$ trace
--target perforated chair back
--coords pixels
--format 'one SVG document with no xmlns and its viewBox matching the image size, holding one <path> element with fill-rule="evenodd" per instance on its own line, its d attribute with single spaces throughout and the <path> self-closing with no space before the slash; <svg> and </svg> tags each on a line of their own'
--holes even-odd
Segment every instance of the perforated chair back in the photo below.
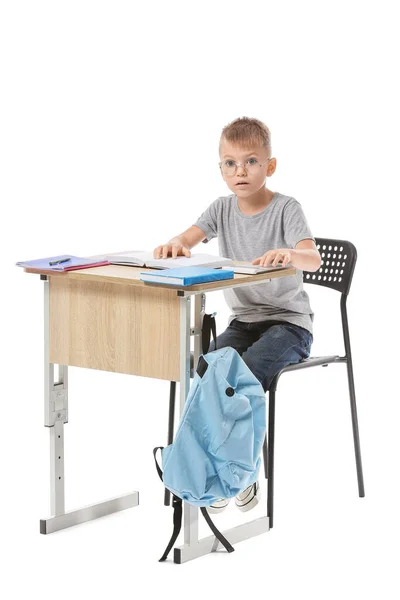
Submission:
<svg viewBox="0 0 400 600">
<path fill-rule="evenodd" d="M 348 241 L 323 238 L 315 238 L 316 244 L 321 256 L 321 265 L 318 271 L 314 272 L 303 271 L 303 282 L 328 287 L 340 292 L 346 296 L 349 294 L 351 284 L 357 258 L 357 252 L 355 247 L 352 243 Z"/>
</svg>

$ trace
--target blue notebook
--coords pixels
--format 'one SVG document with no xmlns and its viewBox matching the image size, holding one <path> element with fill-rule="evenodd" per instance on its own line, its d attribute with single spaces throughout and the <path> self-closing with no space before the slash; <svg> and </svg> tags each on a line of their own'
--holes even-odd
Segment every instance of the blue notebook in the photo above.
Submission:
<svg viewBox="0 0 400 600">
<path fill-rule="evenodd" d="M 233 270 L 223 269 L 216 269 L 205 267 L 184 267 L 180 268 L 160 270 L 154 273 L 150 272 L 140 272 L 140 280 L 145 282 L 184 286 L 188 286 L 196 284 L 221 280 L 232 279 L 234 278 L 234 274 Z"/>
</svg>

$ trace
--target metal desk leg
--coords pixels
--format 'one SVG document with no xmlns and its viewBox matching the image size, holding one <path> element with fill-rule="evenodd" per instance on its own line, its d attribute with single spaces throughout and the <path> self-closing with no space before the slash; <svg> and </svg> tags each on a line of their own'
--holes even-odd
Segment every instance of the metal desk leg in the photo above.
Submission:
<svg viewBox="0 0 400 600">
<path fill-rule="evenodd" d="M 194 358 L 194 368 L 196 368 L 201 350 L 201 326 L 205 308 L 205 294 L 195 295 L 195 326 L 193 330 L 190 329 L 190 295 L 181 297 L 180 322 L 180 355 L 181 359 L 180 378 L 180 416 L 182 415 L 190 385 L 190 334 L 195 335 Z M 198 508 L 184 502 L 184 545 L 174 548 L 174 563 L 180 564 L 223 548 L 214 535 L 198 540 Z M 267 515 L 222 532 L 225 537 L 233 544 L 267 532 L 269 528 L 269 519 Z"/>
<path fill-rule="evenodd" d="M 185 405 L 190 386 L 190 329 L 191 307 L 191 296 L 188 296 L 180 298 L 180 410 L 179 414 L 181 418 Z M 183 503 L 184 539 L 185 545 L 189 545 L 197 544 L 198 540 L 198 508 L 185 502 Z M 195 309 L 199 305 L 196 302 Z M 174 561 L 175 559 L 175 549 L 174 551 Z"/>
<path fill-rule="evenodd" d="M 58 382 L 54 380 L 54 364 L 49 362 L 49 311 L 50 307 L 49 282 L 47 277 L 44 282 L 44 388 L 44 423 L 50 432 L 50 508 L 52 516 L 46 519 L 40 520 L 40 533 L 46 534 L 131 507 L 139 505 L 139 495 L 137 491 L 92 505 L 87 506 L 77 510 L 65 513 L 65 487 L 64 464 L 64 424 L 68 422 L 68 366 L 59 364 Z"/>
</svg>

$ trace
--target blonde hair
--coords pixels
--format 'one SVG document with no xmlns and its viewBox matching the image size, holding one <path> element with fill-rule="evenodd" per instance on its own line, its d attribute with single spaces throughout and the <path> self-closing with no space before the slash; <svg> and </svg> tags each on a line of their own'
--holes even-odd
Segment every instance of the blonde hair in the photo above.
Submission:
<svg viewBox="0 0 400 600">
<path fill-rule="evenodd" d="M 271 150 L 271 136 L 270 131 L 266 125 L 258 119 L 246 117 L 242 117 L 236 119 L 224 127 L 221 134 L 220 143 L 224 140 L 233 144 L 246 148 L 256 145 L 260 145 L 267 149 L 270 154 Z"/>
</svg>

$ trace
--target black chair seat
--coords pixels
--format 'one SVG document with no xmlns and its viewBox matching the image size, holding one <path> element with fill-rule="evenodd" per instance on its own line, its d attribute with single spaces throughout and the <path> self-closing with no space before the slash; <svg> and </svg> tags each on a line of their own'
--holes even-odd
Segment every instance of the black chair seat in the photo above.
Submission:
<svg viewBox="0 0 400 600">
<path fill-rule="evenodd" d="M 330 356 L 310 357 L 299 362 L 294 364 L 291 364 L 283 368 L 278 374 L 279 376 L 283 373 L 288 371 L 292 371 L 304 368 L 316 366 L 320 365 L 323 366 L 327 365 L 330 363 L 338 362 L 342 362 L 341 356 L 336 355 L 332 355 Z"/>
<path fill-rule="evenodd" d="M 320 365 L 323 366 L 327 365 L 331 363 L 339 362 L 343 362 L 346 360 L 337 355 L 329 355 L 331 356 L 310 357 L 299 362 L 294 364 L 289 365 L 285 367 L 277 374 L 276 378 L 276 382 L 283 373 L 288 371 L 292 371 L 309 367 L 312 367 Z M 192 350 L 190 353 L 190 375 L 193 379 L 195 370 L 194 367 L 194 353 Z"/>
</svg>

